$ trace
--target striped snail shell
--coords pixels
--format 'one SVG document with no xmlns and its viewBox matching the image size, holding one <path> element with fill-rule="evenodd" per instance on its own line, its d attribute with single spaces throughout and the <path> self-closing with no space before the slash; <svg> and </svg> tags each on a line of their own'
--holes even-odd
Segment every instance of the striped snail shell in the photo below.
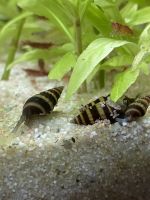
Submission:
<svg viewBox="0 0 150 200">
<path fill-rule="evenodd" d="M 99 102 L 94 104 L 89 107 L 90 106 L 85 107 L 82 111 L 81 109 L 79 113 L 71 122 L 72 122 L 76 124 L 90 125 L 94 124 L 97 120 L 102 120 L 106 119 L 110 120 L 110 123 L 114 123 L 116 122 L 116 118 L 122 115 L 122 111 L 119 109 L 117 109 L 109 105 L 105 102 Z"/>
<path fill-rule="evenodd" d="M 82 105 L 81 109 L 80 107 L 80 111 L 82 111 L 88 108 L 89 108 L 94 105 L 100 102 L 105 102 L 109 99 L 107 98 L 111 95 L 106 95 L 108 96 L 101 96 L 93 101 L 92 101 L 85 105 Z"/>
<path fill-rule="evenodd" d="M 127 119 L 127 121 L 132 121 L 139 117 L 140 117 L 144 116 L 147 110 L 150 103 L 150 96 L 147 96 L 139 98 L 132 103 L 130 104 L 129 105 L 126 110 L 125 113 L 125 115 Z"/>
<path fill-rule="evenodd" d="M 42 92 L 31 97 L 26 101 L 23 107 L 22 115 L 21 115 L 20 119 L 17 124 L 13 131 L 14 132 L 16 132 L 20 125 L 24 122 L 27 124 L 30 120 L 32 116 L 37 115 L 44 115 L 48 114 L 53 110 L 55 105 L 56 105 L 59 98 L 62 92 L 64 87 L 62 86 L 54 88 Z"/>
</svg>

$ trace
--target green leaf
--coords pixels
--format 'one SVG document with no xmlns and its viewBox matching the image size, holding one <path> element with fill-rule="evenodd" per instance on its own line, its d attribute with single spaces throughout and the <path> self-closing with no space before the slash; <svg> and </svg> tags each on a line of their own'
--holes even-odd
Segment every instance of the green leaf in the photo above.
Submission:
<svg viewBox="0 0 150 200">
<path fill-rule="evenodd" d="M 150 71 L 149 63 L 148 65 L 146 62 L 142 62 L 139 67 L 141 70 L 145 75 L 149 75 Z"/>
<path fill-rule="evenodd" d="M 115 103 L 126 91 L 136 80 L 139 75 L 140 70 L 138 69 L 134 70 L 134 71 L 130 68 L 123 72 L 119 73 L 116 77 L 115 82 L 111 91 L 111 98 Z"/>
<path fill-rule="evenodd" d="M 144 43 L 148 44 L 147 43 L 149 44 L 150 37 L 150 24 L 148 24 L 144 29 L 140 36 L 139 43 L 140 44 L 142 45 Z M 149 45 L 149 46 L 150 46 L 150 45 Z"/>
<path fill-rule="evenodd" d="M 2 37 L 3 38 L 4 35 L 8 33 L 7 32 L 14 24 L 22 19 L 32 15 L 32 13 L 30 12 L 23 12 L 23 13 L 14 18 L 5 25 L 0 32 L 0 41 Z"/>
<path fill-rule="evenodd" d="M 82 21 L 84 17 L 86 11 L 91 1 L 92 0 L 86 0 L 83 2 L 81 2 L 81 5 L 79 13 L 80 15 L 80 20 Z"/>
<path fill-rule="evenodd" d="M 35 60 L 43 58 L 44 59 L 48 59 L 63 55 L 65 52 L 66 51 L 62 48 L 53 48 L 49 50 L 33 50 L 26 53 L 25 53 L 16 59 L 14 60 L 16 61 L 12 62 L 9 66 L 8 64 L 7 70 L 9 70 L 15 65 L 19 63 L 28 61 Z"/>
<path fill-rule="evenodd" d="M 5 3 L 2 3 L 2 0 L 0 2 L 0 15 L 2 15 L 6 17 L 6 19 L 11 19 L 17 16 L 18 14 L 18 10 L 16 4 L 16 2 L 12 2 L 12 3 L 9 1 L 5 1 Z M 10 11 L 11 9 L 11 13 Z"/>
<path fill-rule="evenodd" d="M 136 12 L 135 11 L 131 18 L 129 22 L 127 22 L 131 25 L 137 25 L 150 22 L 150 7 L 146 7 L 141 9 Z"/>
<path fill-rule="evenodd" d="M 75 6 L 73 2 L 69 1 L 59 0 L 55 0 L 55 2 L 55 4 L 53 0 L 54 5 L 59 4 L 60 4 L 61 11 L 68 17 L 68 19 L 72 21 L 73 19 L 74 21 L 75 10 Z M 59 9 L 57 13 L 60 13 L 60 11 Z M 55 7 L 56 10 L 58 7 L 56 9 L 56 5 Z"/>
<path fill-rule="evenodd" d="M 94 3 L 99 6 L 100 6 L 103 11 L 108 18 L 112 20 L 110 21 L 115 21 L 121 22 L 125 21 L 123 20 L 118 8 L 118 6 L 116 2 L 112 0 L 94 0 Z"/>
<path fill-rule="evenodd" d="M 68 87 L 66 98 L 70 98 L 73 93 L 77 90 L 84 81 L 94 69 L 98 63 L 102 61 L 114 48 L 130 43 L 128 41 L 116 40 L 108 38 L 100 38 L 95 40 L 83 51 L 83 52 L 79 57 L 73 71 Z"/>
<path fill-rule="evenodd" d="M 126 23 L 129 23 L 127 22 L 131 20 L 130 19 L 134 14 L 137 10 L 138 8 L 138 4 L 133 2 L 131 2 L 129 1 L 123 8 L 121 11 L 121 14 L 123 18 L 124 18 Z"/>
<path fill-rule="evenodd" d="M 7 70 L 9 70 L 15 65 L 22 62 L 33 60 L 43 58 L 45 59 L 48 58 L 49 54 L 49 51 L 48 50 L 42 51 L 44 50 L 34 50 L 30 51 L 21 55 L 19 58 L 15 59 L 15 61 L 10 64 L 9 66 L 8 64 Z"/>
<path fill-rule="evenodd" d="M 20 0 L 19 3 L 20 7 L 21 7 L 28 10 L 33 12 L 37 15 L 42 16 L 44 16 L 50 20 L 48 21 L 52 21 L 52 19 L 54 23 L 55 21 L 55 25 L 63 30 L 66 35 L 67 35 L 71 42 L 74 42 L 74 38 L 73 37 L 66 21 L 67 20 L 67 16 L 65 16 L 57 2 L 50 0 L 46 0 L 42 2 L 42 1 L 40 2 L 36 0 L 32 1 L 32 4 L 30 0 L 23 1 L 25 0 Z"/>
<path fill-rule="evenodd" d="M 109 36 L 111 31 L 111 24 L 110 22 L 106 17 L 103 11 L 97 7 L 93 5 L 90 5 L 87 10 L 87 17 L 91 24 L 104 35 L 107 36 Z"/>
<path fill-rule="evenodd" d="M 73 68 L 76 62 L 76 58 L 75 54 L 71 53 L 73 52 L 68 52 L 70 53 L 65 54 L 55 65 L 51 71 L 50 71 L 48 76 L 50 80 L 51 79 L 54 79 L 61 80 L 62 77 Z"/>
<path fill-rule="evenodd" d="M 146 0 L 131 0 L 136 3 L 137 3 L 139 7 L 150 6 L 150 2 Z"/>
<path fill-rule="evenodd" d="M 12 26 L 8 28 L 7 31 L 6 30 L 4 34 L 1 34 L 0 32 L 0 40 L 1 48 L 3 44 L 4 46 L 7 42 L 11 41 L 12 38 L 16 31 L 16 26 Z M 11 34 L 12 37 L 10 37 Z"/>
<path fill-rule="evenodd" d="M 95 4 L 99 5 L 101 7 L 105 8 L 114 6 L 114 2 L 111 0 L 94 0 Z"/>
<path fill-rule="evenodd" d="M 149 44 L 150 38 L 150 23 L 143 31 L 140 36 L 139 43 L 140 49 L 139 51 L 136 55 L 133 61 L 132 65 L 132 69 L 134 69 L 138 68 L 141 62 L 145 60 L 144 59 L 150 54 L 150 42 Z"/>
<path fill-rule="evenodd" d="M 99 72 L 102 66 L 103 65 L 98 64 L 94 69 L 89 75 L 86 80 L 87 83 L 89 83 L 93 80 L 91 79 L 94 79 L 95 75 Z"/>
<path fill-rule="evenodd" d="M 141 49 L 135 57 L 132 64 L 132 68 L 133 70 L 137 68 L 138 67 L 140 63 L 144 58 L 147 53 L 145 50 Z"/>
<path fill-rule="evenodd" d="M 88 77 L 87 82 L 89 83 L 93 78 L 98 71 L 101 70 L 109 71 L 113 69 L 120 69 L 125 66 L 131 65 L 133 60 L 133 56 L 125 54 L 126 55 L 120 55 L 114 56 L 111 58 L 109 58 L 106 62 L 102 62 L 104 63 L 100 65 L 98 64 L 91 73 Z"/>
<path fill-rule="evenodd" d="M 124 54 L 120 55 L 118 55 L 114 56 L 106 61 L 106 62 L 103 63 L 101 67 L 103 68 L 101 69 L 110 69 L 117 68 L 123 66 L 131 65 L 133 60 L 133 56 L 126 54 L 122 55 Z"/>
</svg>

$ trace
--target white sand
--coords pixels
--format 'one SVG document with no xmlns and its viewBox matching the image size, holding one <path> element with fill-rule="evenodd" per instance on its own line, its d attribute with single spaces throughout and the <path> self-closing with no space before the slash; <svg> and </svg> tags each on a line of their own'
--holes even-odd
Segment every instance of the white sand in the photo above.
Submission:
<svg viewBox="0 0 150 200">
<path fill-rule="evenodd" d="M 10 81 L 0 81 L 1 94 L 0 97 L 0 200 L 76 200 L 80 199 L 85 200 L 102 200 L 106 199 L 117 200 L 149 200 L 150 196 L 150 118 L 149 111 L 143 118 L 122 127 L 118 123 L 111 125 L 106 122 L 99 122 L 92 126 L 80 126 L 72 124 L 69 122 L 76 112 L 80 104 L 74 96 L 74 100 L 65 102 L 63 93 L 56 108 L 52 114 L 48 116 L 33 120 L 30 128 L 22 126 L 17 134 L 13 134 L 10 132 L 15 125 L 21 114 L 23 103 L 34 94 L 46 89 L 53 88 L 62 84 L 55 81 L 49 81 L 46 77 L 36 78 L 33 85 L 30 78 L 19 68 L 15 68 L 12 73 Z M 85 101 L 84 96 L 83 98 L 81 104 Z"/>
</svg>

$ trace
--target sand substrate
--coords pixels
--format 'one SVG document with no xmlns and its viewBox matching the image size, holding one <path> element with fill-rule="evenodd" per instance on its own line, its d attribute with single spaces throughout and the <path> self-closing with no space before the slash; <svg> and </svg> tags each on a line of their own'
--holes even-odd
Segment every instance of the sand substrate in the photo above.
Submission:
<svg viewBox="0 0 150 200">
<path fill-rule="evenodd" d="M 74 116 L 81 103 L 85 102 L 85 98 L 80 98 L 80 102 L 75 98 L 71 101 L 64 101 L 64 92 L 52 114 L 48 116 L 38 118 L 33 120 L 30 127 L 21 126 L 19 131 L 15 134 L 11 132 L 21 114 L 23 103 L 32 95 L 39 92 L 62 84 L 55 81 L 51 82 L 45 77 L 33 78 L 28 77 L 20 68 L 15 68 L 9 81 L 0 81 L 1 94 L 0 95 L 0 200 L 76 200 L 80 199 L 85 200 L 102 200 L 106 199 L 115 200 L 150 200 L 150 111 L 142 118 L 125 126 L 121 126 L 117 123 L 110 125 L 107 121 L 103 122 L 99 122 L 91 126 L 80 126 L 70 123 L 70 119 Z"/>
</svg>

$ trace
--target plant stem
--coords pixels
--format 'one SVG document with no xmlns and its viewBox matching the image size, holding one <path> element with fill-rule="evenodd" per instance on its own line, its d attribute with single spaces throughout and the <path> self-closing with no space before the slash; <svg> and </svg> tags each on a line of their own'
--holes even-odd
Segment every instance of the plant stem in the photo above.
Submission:
<svg viewBox="0 0 150 200">
<path fill-rule="evenodd" d="M 100 70 L 99 73 L 99 78 L 100 82 L 99 80 L 100 87 L 101 89 L 105 87 L 105 71 L 104 70 Z"/>
<path fill-rule="evenodd" d="M 16 29 L 16 33 L 13 38 L 11 42 L 11 48 L 10 46 L 8 56 L 5 66 L 4 71 L 2 75 L 2 78 L 0 79 L 4 80 L 8 80 L 9 78 L 10 73 L 10 69 L 7 69 L 7 68 L 11 62 L 12 63 L 14 61 L 15 55 L 17 50 L 20 37 L 23 26 L 25 22 L 25 18 L 21 20 Z"/>
<path fill-rule="evenodd" d="M 76 52 L 78 56 L 81 54 L 82 50 L 82 44 L 81 29 L 81 24 L 79 16 L 78 15 L 75 21 L 75 34 L 76 48 Z"/>
<path fill-rule="evenodd" d="M 79 16 L 78 13 L 75 21 L 75 42 L 76 42 L 75 44 L 77 56 L 79 56 L 82 52 L 82 34 L 81 25 L 81 21 Z M 86 92 L 87 91 L 87 87 L 86 82 L 85 80 L 82 85 L 82 87 L 80 91 Z"/>
</svg>

